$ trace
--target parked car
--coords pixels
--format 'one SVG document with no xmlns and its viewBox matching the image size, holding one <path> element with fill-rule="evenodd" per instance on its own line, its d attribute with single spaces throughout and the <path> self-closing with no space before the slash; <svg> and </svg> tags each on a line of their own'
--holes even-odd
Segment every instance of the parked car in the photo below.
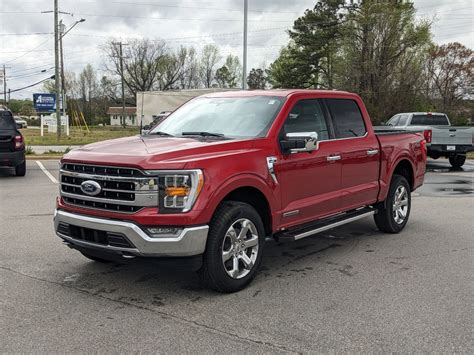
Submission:
<svg viewBox="0 0 474 355">
<path fill-rule="evenodd" d="M 15 172 L 17 176 L 24 176 L 26 173 L 25 148 L 24 139 L 21 133 L 18 129 L 15 121 L 11 112 L 5 107 L 0 106 L 0 167 L 4 166 L 13 167 L 15 168 Z"/>
<path fill-rule="evenodd" d="M 255 276 L 261 263 L 266 236 L 290 242 L 369 216 L 374 216 L 376 225 L 382 232 L 397 233 L 404 228 L 410 215 L 411 192 L 423 184 L 426 161 L 426 142 L 421 132 L 374 132 L 367 110 L 359 96 L 346 92 L 307 90 L 271 90 L 216 93 L 195 98 L 179 108 L 147 135 L 131 137 L 91 144 L 66 154 L 60 163 L 60 193 L 54 219 L 56 234 L 69 246 L 95 261 L 140 257 L 187 258 L 197 262 L 198 273 L 206 285 L 221 292 L 231 292 L 243 289 Z"/>
<path fill-rule="evenodd" d="M 144 135 L 148 134 L 151 129 L 152 129 L 160 123 L 167 117 L 168 117 L 171 112 L 169 111 L 162 111 L 161 113 L 157 115 L 153 115 L 153 120 L 151 123 L 144 126 L 143 127 L 141 133 Z"/>
<path fill-rule="evenodd" d="M 26 128 L 28 128 L 27 121 L 23 119 L 20 117 L 15 116 L 14 119 L 16 123 L 17 127 L 17 128 L 21 129 Z"/>
<path fill-rule="evenodd" d="M 393 116 L 387 123 L 388 126 L 392 126 L 402 130 L 424 131 L 428 149 L 428 156 L 434 159 L 442 157 L 448 158 L 451 165 L 456 168 L 460 168 L 464 165 L 466 158 L 466 153 L 470 151 L 474 151 L 474 128 L 466 126 L 452 126 L 447 115 L 443 113 L 427 112 L 412 112 L 410 113 L 400 113 Z"/>
</svg>

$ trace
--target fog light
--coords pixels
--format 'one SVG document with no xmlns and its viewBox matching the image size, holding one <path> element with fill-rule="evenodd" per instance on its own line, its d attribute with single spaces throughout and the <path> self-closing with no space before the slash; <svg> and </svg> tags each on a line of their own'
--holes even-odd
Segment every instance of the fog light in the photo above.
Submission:
<svg viewBox="0 0 474 355">
<path fill-rule="evenodd" d="M 146 228 L 147 233 L 153 238 L 167 237 L 171 236 L 173 237 L 177 236 L 181 233 L 182 229 L 183 228 L 165 227 L 153 227 L 149 228 Z"/>
</svg>

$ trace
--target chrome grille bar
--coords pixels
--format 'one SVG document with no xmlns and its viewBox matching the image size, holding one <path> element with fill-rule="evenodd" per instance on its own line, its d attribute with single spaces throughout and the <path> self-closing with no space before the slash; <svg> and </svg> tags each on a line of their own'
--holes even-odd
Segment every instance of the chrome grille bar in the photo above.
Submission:
<svg viewBox="0 0 474 355">
<path fill-rule="evenodd" d="M 127 168 L 65 163 L 61 166 L 60 173 L 60 193 L 65 203 L 85 208 L 108 210 L 123 213 L 133 213 L 145 207 L 158 207 L 158 182 L 156 177 L 151 176 L 147 176 L 140 170 Z M 100 187 L 99 193 L 93 197 L 81 188 L 81 184 L 86 181 L 92 181 L 97 183 Z M 113 175 L 105 175 L 106 172 L 111 172 Z M 119 173 L 125 174 L 125 176 L 119 175 Z"/>
</svg>

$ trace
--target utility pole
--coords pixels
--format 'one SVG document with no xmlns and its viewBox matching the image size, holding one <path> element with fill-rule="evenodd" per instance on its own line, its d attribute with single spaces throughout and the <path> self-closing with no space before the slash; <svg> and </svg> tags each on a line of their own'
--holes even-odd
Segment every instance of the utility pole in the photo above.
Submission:
<svg viewBox="0 0 474 355">
<path fill-rule="evenodd" d="M 67 103 L 65 85 L 64 64 L 63 42 L 63 40 L 65 29 L 65 24 L 64 26 L 61 19 L 59 26 L 60 26 L 60 56 L 61 78 L 61 93 L 63 109 L 62 115 L 66 116 L 66 107 Z"/>
<path fill-rule="evenodd" d="M 122 113 L 121 118 L 122 124 L 125 128 L 126 124 L 125 113 L 125 92 L 124 81 L 123 60 L 123 46 L 128 44 L 125 44 L 121 42 L 114 42 L 111 44 L 115 45 L 119 45 L 119 58 L 120 62 L 119 67 L 120 65 L 121 82 L 122 102 Z"/>
<path fill-rule="evenodd" d="M 4 63 L 3 68 L 3 86 L 4 98 L 4 102 L 5 106 L 7 104 L 6 93 L 7 92 L 6 89 L 6 68 Z"/>
<path fill-rule="evenodd" d="M 246 80 L 247 78 L 247 34 L 248 12 L 248 0 L 244 0 L 244 22 L 243 43 L 243 64 L 242 85 L 242 89 L 245 90 L 247 86 Z"/>
<path fill-rule="evenodd" d="M 57 132 L 57 139 L 59 142 L 61 135 L 61 124 L 60 101 L 60 72 L 59 67 L 60 63 L 59 56 L 59 15 L 58 0 L 54 0 L 54 32 L 55 42 L 54 46 L 55 52 L 55 90 L 56 110 Z"/>
</svg>

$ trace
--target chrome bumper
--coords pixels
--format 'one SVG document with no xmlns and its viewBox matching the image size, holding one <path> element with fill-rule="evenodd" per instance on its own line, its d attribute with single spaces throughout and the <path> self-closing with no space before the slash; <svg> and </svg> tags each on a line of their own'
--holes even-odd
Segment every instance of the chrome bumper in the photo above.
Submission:
<svg viewBox="0 0 474 355">
<path fill-rule="evenodd" d="M 157 257 L 182 257 L 203 254 L 205 249 L 209 227 L 207 225 L 184 228 L 178 235 L 170 235 L 157 238 L 152 238 L 136 224 L 122 221 L 105 219 L 69 213 L 61 210 L 56 210 L 54 216 L 54 222 L 56 234 L 66 242 L 80 247 L 89 248 L 130 256 Z M 124 236 L 133 244 L 133 248 L 126 248 L 100 244 L 82 240 L 63 234 L 58 231 L 58 227 L 60 223 L 100 231 L 118 233 Z"/>
</svg>

